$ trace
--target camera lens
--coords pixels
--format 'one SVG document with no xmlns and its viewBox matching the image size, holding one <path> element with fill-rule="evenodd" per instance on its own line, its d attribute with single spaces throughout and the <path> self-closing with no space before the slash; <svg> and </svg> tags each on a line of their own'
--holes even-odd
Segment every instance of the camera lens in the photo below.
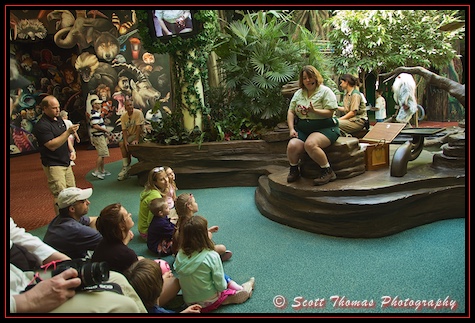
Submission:
<svg viewBox="0 0 475 323">
<path fill-rule="evenodd" d="M 91 263 L 87 263 L 82 266 L 79 275 L 81 279 L 84 286 L 90 286 L 104 282 L 109 279 L 109 267 L 107 262 L 93 262 Z"/>
</svg>

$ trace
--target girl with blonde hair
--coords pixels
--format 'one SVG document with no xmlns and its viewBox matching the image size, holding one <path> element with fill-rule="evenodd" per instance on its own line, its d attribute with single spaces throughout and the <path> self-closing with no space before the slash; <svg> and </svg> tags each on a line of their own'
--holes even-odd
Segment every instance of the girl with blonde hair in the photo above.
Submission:
<svg viewBox="0 0 475 323">
<path fill-rule="evenodd" d="M 170 221 L 174 224 L 176 224 L 178 219 L 178 216 L 175 209 L 175 203 L 177 198 L 177 194 L 176 193 L 178 189 L 175 181 L 176 177 L 174 172 L 172 168 L 169 166 L 164 166 L 166 172 L 169 179 L 169 190 L 167 195 L 166 196 L 167 201 L 169 205 L 170 211 L 169 217 Z"/>
<path fill-rule="evenodd" d="M 154 216 L 149 208 L 149 204 L 153 199 L 158 198 L 166 197 L 169 191 L 170 184 L 169 183 L 169 179 L 164 167 L 154 167 L 149 173 L 147 181 L 144 186 L 144 190 L 140 194 L 140 200 L 138 218 L 137 224 L 139 233 L 143 240 L 147 241 L 148 228 Z"/>
</svg>

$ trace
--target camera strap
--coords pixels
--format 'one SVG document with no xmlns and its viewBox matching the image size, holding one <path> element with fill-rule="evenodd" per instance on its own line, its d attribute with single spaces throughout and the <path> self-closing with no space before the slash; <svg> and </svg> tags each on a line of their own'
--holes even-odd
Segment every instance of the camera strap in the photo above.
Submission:
<svg viewBox="0 0 475 323">
<path fill-rule="evenodd" d="M 121 288 L 119 284 L 110 282 L 105 282 L 107 283 L 103 283 L 89 286 L 85 286 L 78 290 L 79 291 L 93 292 L 106 291 L 114 292 L 118 294 L 123 295 L 122 289 Z M 21 293 L 25 292 L 32 288 L 38 283 L 42 280 L 40 277 L 38 272 L 36 272 L 32 280 Z"/>
<path fill-rule="evenodd" d="M 81 291 L 108 291 L 115 292 L 119 294 L 123 295 L 123 293 L 121 287 L 117 283 L 107 282 L 89 286 L 85 286 L 81 288 Z"/>
<path fill-rule="evenodd" d="M 42 280 L 38 272 L 35 272 L 35 273 L 32 279 L 28 285 L 26 286 L 24 290 L 19 293 L 21 293 L 25 292 L 32 288 L 38 283 Z"/>
<path fill-rule="evenodd" d="M 25 292 L 32 288 L 38 283 L 43 280 L 40 275 L 40 271 L 39 273 L 38 271 L 34 273 L 33 277 L 29 283 L 21 293 Z M 43 269 L 45 273 L 51 266 L 54 268 L 56 268 L 57 263 L 59 263 L 62 261 L 58 260 L 54 260 L 44 265 L 42 265 L 41 264 L 40 269 Z"/>
</svg>

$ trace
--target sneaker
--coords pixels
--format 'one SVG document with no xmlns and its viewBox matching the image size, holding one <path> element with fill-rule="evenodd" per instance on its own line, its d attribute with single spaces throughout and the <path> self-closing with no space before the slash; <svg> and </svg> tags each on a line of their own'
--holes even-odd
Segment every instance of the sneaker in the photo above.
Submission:
<svg viewBox="0 0 475 323">
<path fill-rule="evenodd" d="M 298 180 L 300 176 L 300 172 L 298 167 L 292 167 L 291 165 L 289 173 L 287 177 L 287 182 L 290 183 L 294 182 Z"/>
<path fill-rule="evenodd" d="M 230 250 L 226 250 L 224 254 L 220 255 L 222 262 L 229 260 L 232 256 L 233 254 Z"/>
<path fill-rule="evenodd" d="M 331 167 L 323 168 L 321 176 L 315 179 L 314 178 L 313 184 L 316 185 L 323 185 L 329 182 L 334 181 L 337 177 Z"/>
<path fill-rule="evenodd" d="M 251 294 L 250 292 L 244 289 L 238 291 L 234 294 L 229 296 L 223 301 L 222 305 L 233 304 L 239 304 L 243 303 L 250 298 Z"/>
<path fill-rule="evenodd" d="M 130 170 L 131 166 L 123 166 L 121 170 L 118 175 L 118 180 L 120 181 L 128 178 L 129 177 L 128 172 Z"/>
<path fill-rule="evenodd" d="M 111 173 L 109 171 L 105 170 L 102 172 L 102 175 L 107 176 L 111 175 Z"/>
<path fill-rule="evenodd" d="M 92 173 L 93 176 L 98 178 L 102 180 L 104 179 L 104 175 L 101 173 L 95 171 L 93 172 Z"/>
<path fill-rule="evenodd" d="M 369 131 L 370 129 L 370 123 L 369 119 L 365 119 L 364 122 L 364 126 L 363 128 Z"/>
<path fill-rule="evenodd" d="M 255 278 L 253 277 L 251 277 L 248 281 L 242 284 L 243 290 L 245 290 L 249 292 L 251 297 L 252 293 L 252 292 L 254 288 L 255 282 Z"/>
</svg>

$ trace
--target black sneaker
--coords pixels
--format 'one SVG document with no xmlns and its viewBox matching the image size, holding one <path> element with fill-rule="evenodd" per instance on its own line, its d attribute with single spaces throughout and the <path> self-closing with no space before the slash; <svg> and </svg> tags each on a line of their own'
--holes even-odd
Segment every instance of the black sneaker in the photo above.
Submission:
<svg viewBox="0 0 475 323">
<path fill-rule="evenodd" d="M 365 119 L 364 125 L 363 129 L 364 128 L 369 131 L 370 129 L 370 123 L 369 119 Z"/>
<path fill-rule="evenodd" d="M 323 185 L 329 182 L 334 181 L 337 177 L 331 167 L 327 167 L 329 168 L 324 168 L 322 171 L 322 175 L 313 181 L 314 185 Z"/>
<path fill-rule="evenodd" d="M 287 182 L 290 183 L 294 182 L 298 180 L 300 176 L 300 172 L 298 166 L 291 166 L 290 169 L 287 179 Z"/>
</svg>

